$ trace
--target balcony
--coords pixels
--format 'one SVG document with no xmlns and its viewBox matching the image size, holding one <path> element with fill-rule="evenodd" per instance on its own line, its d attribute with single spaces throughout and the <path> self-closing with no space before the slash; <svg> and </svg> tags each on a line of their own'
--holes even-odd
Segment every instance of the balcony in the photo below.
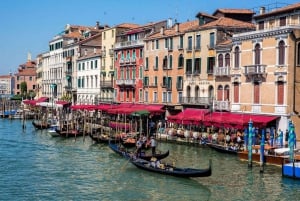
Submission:
<svg viewBox="0 0 300 201">
<path fill-rule="evenodd" d="M 131 58 L 130 60 L 131 64 L 135 64 L 136 62 L 136 58 Z"/>
<path fill-rule="evenodd" d="M 157 88 L 158 86 L 158 84 L 156 83 L 149 83 L 149 86 L 147 87 L 152 88 Z"/>
<path fill-rule="evenodd" d="M 214 76 L 218 77 L 216 76 L 222 76 L 220 77 L 225 76 L 230 76 L 230 67 L 216 67 L 214 70 Z"/>
<path fill-rule="evenodd" d="M 71 85 L 67 85 L 65 86 L 64 87 L 67 92 L 73 91 L 72 90 L 72 86 Z"/>
<path fill-rule="evenodd" d="M 208 97 L 180 97 L 179 102 L 181 104 L 186 104 L 201 105 L 210 105 L 212 102 L 212 98 Z"/>
<path fill-rule="evenodd" d="M 113 81 L 102 81 L 101 80 L 100 85 L 103 90 L 104 88 L 108 89 L 113 88 Z"/>
<path fill-rule="evenodd" d="M 135 86 L 135 79 L 119 79 L 117 80 L 116 81 L 116 85 L 120 85 L 119 86 L 121 85 L 126 86 L 133 86 L 131 87 Z"/>
<path fill-rule="evenodd" d="M 257 65 L 252 65 L 244 66 L 245 70 L 244 72 L 245 76 L 250 77 L 255 77 L 259 76 L 260 77 L 264 77 L 266 74 L 266 65 L 260 64 L 255 64 Z"/>
<path fill-rule="evenodd" d="M 230 102 L 228 101 L 219 101 L 215 100 L 213 103 L 213 108 L 214 110 L 225 111 L 230 111 Z"/>
<path fill-rule="evenodd" d="M 172 91 L 172 87 L 169 83 L 169 85 L 165 83 L 166 84 L 161 83 L 161 87 L 166 89 L 166 91 Z"/>
<path fill-rule="evenodd" d="M 70 76 L 72 76 L 72 72 L 73 74 L 72 70 L 66 70 L 65 73 L 65 75 Z"/>
<path fill-rule="evenodd" d="M 125 48 L 126 46 L 126 48 L 130 47 L 141 46 L 144 44 L 143 40 L 136 40 L 132 41 L 128 41 L 120 42 L 115 44 L 115 49 Z"/>
</svg>

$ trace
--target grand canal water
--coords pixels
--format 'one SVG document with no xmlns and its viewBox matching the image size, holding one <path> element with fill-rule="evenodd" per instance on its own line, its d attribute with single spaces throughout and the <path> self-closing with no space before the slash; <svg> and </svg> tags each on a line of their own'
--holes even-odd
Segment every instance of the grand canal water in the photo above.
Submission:
<svg viewBox="0 0 300 201">
<path fill-rule="evenodd" d="M 183 200 L 218 200 L 222 201 L 229 200 L 300 200 L 300 181 L 282 178 L 281 173 L 281 168 L 273 166 L 266 166 L 264 173 L 260 175 L 258 164 L 254 164 L 252 169 L 248 169 L 246 162 L 239 161 L 236 156 L 218 153 L 206 147 L 202 148 L 194 146 L 180 145 L 169 143 L 159 143 L 158 150 L 164 151 L 170 149 L 170 156 L 165 160 L 170 162 L 176 161 L 177 166 L 186 166 L 200 168 L 208 166 L 208 159 L 212 159 L 213 167 L 212 177 L 191 179 L 185 179 L 145 172 L 138 169 L 111 151 L 106 144 L 95 144 L 87 137 L 74 139 L 53 138 L 44 131 L 36 131 L 32 126 L 30 121 L 26 122 L 26 128 L 22 130 L 22 121 L 16 120 L 0 119 L 0 200 L 91 200 L 124 201 L 145 200 L 149 201 L 156 200 L 172 201 Z"/>
</svg>

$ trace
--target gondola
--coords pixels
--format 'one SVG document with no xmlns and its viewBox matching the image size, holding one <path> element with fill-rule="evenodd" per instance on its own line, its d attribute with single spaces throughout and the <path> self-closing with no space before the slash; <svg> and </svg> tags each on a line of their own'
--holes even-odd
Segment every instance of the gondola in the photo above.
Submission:
<svg viewBox="0 0 300 201">
<path fill-rule="evenodd" d="M 120 155 L 126 157 L 124 158 L 130 159 L 130 157 L 134 155 L 134 152 L 128 152 L 125 148 L 121 147 L 117 144 L 115 143 L 111 143 L 110 141 L 109 146 L 112 150 Z M 159 153 L 152 155 L 153 154 L 148 155 L 144 152 L 139 156 L 138 157 L 145 160 L 150 161 L 152 157 L 154 157 L 159 160 L 160 160 L 167 157 L 169 154 L 169 150 L 163 153 Z"/>
<path fill-rule="evenodd" d="M 206 145 L 215 150 L 222 153 L 235 154 L 236 154 L 240 151 L 236 148 L 233 148 L 229 146 L 226 146 L 218 144 L 210 143 L 206 143 Z"/>
<path fill-rule="evenodd" d="M 102 134 L 92 134 L 90 133 L 89 135 L 94 142 L 101 143 L 107 143 L 111 140 L 112 140 L 108 135 Z"/>
<path fill-rule="evenodd" d="M 211 163 L 211 159 L 209 162 L 209 167 L 206 169 L 183 168 L 179 168 L 171 165 L 162 163 L 158 166 L 154 165 L 153 162 L 137 158 L 138 159 L 134 159 L 130 160 L 131 163 L 137 167 L 144 170 L 161 174 L 174 176 L 181 177 L 207 177 L 211 176 L 212 170 Z"/>
<path fill-rule="evenodd" d="M 68 130 L 64 130 L 56 129 L 55 131 L 60 135 L 58 136 L 64 137 L 68 137 L 66 138 L 70 137 L 74 137 L 83 136 L 83 131 L 79 131 L 72 129 Z"/>
<path fill-rule="evenodd" d="M 32 124 L 34 127 L 34 128 L 39 129 L 46 129 L 50 128 L 51 124 L 50 122 L 43 122 L 39 120 L 34 120 L 33 119 Z"/>
</svg>

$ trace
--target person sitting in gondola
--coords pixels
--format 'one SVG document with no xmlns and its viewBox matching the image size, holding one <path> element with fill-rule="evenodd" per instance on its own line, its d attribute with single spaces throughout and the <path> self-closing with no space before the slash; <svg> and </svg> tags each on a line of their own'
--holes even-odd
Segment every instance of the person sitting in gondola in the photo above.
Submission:
<svg viewBox="0 0 300 201">
<path fill-rule="evenodd" d="M 154 157 L 152 157 L 150 161 L 151 168 L 152 167 L 156 168 L 154 167 L 156 167 L 156 163 L 157 159 Z"/>
</svg>

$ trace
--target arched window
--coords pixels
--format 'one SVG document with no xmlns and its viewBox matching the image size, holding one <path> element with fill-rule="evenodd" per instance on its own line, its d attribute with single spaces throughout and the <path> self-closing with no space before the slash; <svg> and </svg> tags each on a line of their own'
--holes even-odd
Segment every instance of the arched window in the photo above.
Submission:
<svg viewBox="0 0 300 201">
<path fill-rule="evenodd" d="M 279 105 L 283 105 L 284 103 L 284 82 L 282 81 L 278 81 L 277 84 L 277 104 Z"/>
<path fill-rule="evenodd" d="M 178 60 L 178 67 L 181 68 L 184 66 L 184 58 L 182 54 L 180 54 Z"/>
<path fill-rule="evenodd" d="M 218 56 L 218 65 L 219 67 L 223 67 L 223 56 L 224 55 L 220 54 Z"/>
<path fill-rule="evenodd" d="M 224 99 L 225 101 L 229 101 L 229 87 L 227 84 L 224 88 Z"/>
<path fill-rule="evenodd" d="M 233 99 L 234 103 L 239 103 L 239 83 L 238 82 L 234 82 L 233 86 L 234 84 L 233 88 L 234 86 L 234 98 Z"/>
<path fill-rule="evenodd" d="M 170 55 L 169 58 L 169 64 L 168 68 L 172 69 L 172 55 Z"/>
<path fill-rule="evenodd" d="M 218 101 L 222 101 L 223 99 L 223 86 L 221 85 L 218 86 L 217 95 L 217 99 Z"/>
<path fill-rule="evenodd" d="M 240 66 L 240 51 L 238 45 L 236 48 L 235 46 L 234 53 L 234 66 L 235 68 L 239 68 Z"/>
<path fill-rule="evenodd" d="M 191 100 L 190 101 L 191 97 L 191 87 L 189 86 L 187 86 L 187 91 L 186 89 L 187 93 L 187 102 L 190 102 Z"/>
<path fill-rule="evenodd" d="M 199 86 L 196 86 L 195 89 L 195 98 L 197 99 L 199 96 Z"/>
<path fill-rule="evenodd" d="M 285 63 L 285 45 L 284 41 L 280 41 L 279 43 L 278 52 L 278 64 L 280 65 L 284 65 Z"/>
<path fill-rule="evenodd" d="M 167 69 L 168 64 L 166 63 L 168 63 L 168 59 L 166 55 L 163 60 L 163 69 Z"/>
<path fill-rule="evenodd" d="M 258 82 L 254 82 L 254 86 L 253 99 L 254 104 L 259 104 L 260 102 L 260 86 Z"/>
<path fill-rule="evenodd" d="M 254 51 L 255 57 L 255 64 L 261 64 L 260 56 L 261 52 L 260 44 L 256 44 L 255 47 Z"/>
<path fill-rule="evenodd" d="M 228 53 L 226 54 L 225 55 L 225 67 L 229 67 L 230 65 L 230 54 Z"/>
</svg>

